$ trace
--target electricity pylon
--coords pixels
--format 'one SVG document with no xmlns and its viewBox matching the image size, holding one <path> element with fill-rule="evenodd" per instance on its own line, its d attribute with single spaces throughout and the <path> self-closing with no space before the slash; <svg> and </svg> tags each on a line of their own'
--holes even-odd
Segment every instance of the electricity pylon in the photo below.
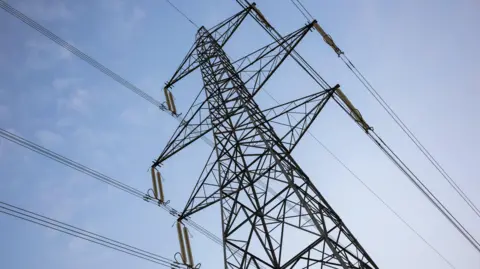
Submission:
<svg viewBox="0 0 480 269">
<path fill-rule="evenodd" d="M 195 70 L 200 69 L 203 81 L 203 88 L 153 166 L 155 168 L 190 144 L 208 134 L 213 134 L 213 149 L 179 220 L 185 219 L 210 206 L 220 203 L 221 213 L 225 268 L 378 268 L 371 258 L 334 211 L 291 155 L 298 143 L 327 102 L 338 89 L 339 85 L 277 106 L 261 110 L 255 101 L 255 96 L 302 39 L 316 25 L 315 21 L 235 61 L 230 60 L 223 48 L 245 18 L 251 12 L 264 21 L 266 26 L 270 27 L 263 16 L 255 6 L 251 5 L 209 30 L 203 27 L 198 30 L 195 43 L 165 88 L 167 103 L 173 114 L 177 112 L 170 90 L 171 86 Z"/>
</svg>

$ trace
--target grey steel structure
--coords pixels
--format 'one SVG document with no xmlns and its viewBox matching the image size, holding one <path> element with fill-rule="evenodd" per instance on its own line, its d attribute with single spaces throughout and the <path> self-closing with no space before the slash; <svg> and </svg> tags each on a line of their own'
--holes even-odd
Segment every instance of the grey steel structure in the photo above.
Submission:
<svg viewBox="0 0 480 269">
<path fill-rule="evenodd" d="M 225 45 L 249 13 L 256 12 L 255 6 L 251 5 L 209 30 L 203 27 L 198 30 L 195 43 L 171 79 L 166 85 L 167 89 L 198 68 L 203 78 L 203 88 L 153 166 L 155 168 L 190 144 L 208 134 L 213 134 L 213 149 L 196 185 L 180 217 L 180 221 L 212 205 L 219 203 L 221 210 L 225 268 L 378 268 L 371 258 L 334 211 L 291 155 L 296 146 L 338 87 L 333 87 L 271 108 L 261 109 L 255 101 L 255 96 L 302 39 L 315 26 L 313 22 L 235 61 L 231 61 L 223 49 Z"/>
</svg>

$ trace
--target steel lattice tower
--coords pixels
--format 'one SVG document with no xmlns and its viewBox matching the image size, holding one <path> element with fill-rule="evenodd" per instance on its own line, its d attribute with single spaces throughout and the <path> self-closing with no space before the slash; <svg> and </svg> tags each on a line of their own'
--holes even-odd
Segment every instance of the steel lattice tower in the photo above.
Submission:
<svg viewBox="0 0 480 269">
<path fill-rule="evenodd" d="M 338 86 L 263 110 L 256 103 L 254 97 L 301 40 L 315 26 L 313 22 L 254 52 L 235 61 L 230 60 L 223 47 L 249 13 L 257 11 L 253 4 L 209 30 L 202 27 L 198 30 L 195 43 L 165 88 L 168 99 L 170 87 L 196 69 L 200 69 L 203 80 L 203 88 L 157 160 L 153 163 L 153 169 L 190 144 L 207 134 L 213 134 L 213 149 L 196 185 L 180 217 L 180 221 L 216 203 L 220 203 L 222 225 L 225 268 L 378 268 L 371 258 L 327 202 L 291 155 L 293 150 L 327 102 L 335 92 Z"/>
</svg>

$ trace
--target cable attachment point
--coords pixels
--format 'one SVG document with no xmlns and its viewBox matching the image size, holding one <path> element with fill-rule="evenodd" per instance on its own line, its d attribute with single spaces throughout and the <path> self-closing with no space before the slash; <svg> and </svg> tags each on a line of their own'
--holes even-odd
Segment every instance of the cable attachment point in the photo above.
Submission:
<svg viewBox="0 0 480 269">
<path fill-rule="evenodd" d="M 355 107 L 341 90 L 338 84 L 335 88 L 335 92 L 340 99 L 346 107 L 347 108 L 343 107 L 347 112 L 367 133 L 371 130 L 373 130 L 373 128 L 369 126 L 363 118 L 358 109 L 355 108 Z"/>
<path fill-rule="evenodd" d="M 168 201 L 162 201 L 164 202 L 158 201 L 158 206 L 163 206 L 161 205 L 168 206 L 166 205 L 170 204 L 170 200 L 166 200 Z"/>
<path fill-rule="evenodd" d="M 273 28 L 270 23 L 266 20 L 266 18 L 256 6 L 256 3 L 252 3 L 251 6 L 251 7 L 254 11 L 261 22 L 268 28 Z"/>
<path fill-rule="evenodd" d="M 181 253 L 177 252 L 174 254 L 174 259 L 176 263 L 180 264 L 181 262 L 180 263 L 177 259 L 177 255 L 181 255 Z"/>
<path fill-rule="evenodd" d="M 323 38 L 324 40 L 335 52 L 340 57 L 341 54 L 343 54 L 343 51 L 340 49 L 338 47 L 335 43 L 330 35 L 328 35 L 318 23 L 315 19 L 313 22 L 313 24 L 314 28 L 318 31 Z"/>
<path fill-rule="evenodd" d="M 148 189 L 145 195 L 142 196 L 143 200 L 148 202 L 149 200 L 153 199 L 152 195 L 150 195 L 150 191 L 151 192 L 153 193 L 153 189 L 149 188 L 151 189 Z"/>
</svg>

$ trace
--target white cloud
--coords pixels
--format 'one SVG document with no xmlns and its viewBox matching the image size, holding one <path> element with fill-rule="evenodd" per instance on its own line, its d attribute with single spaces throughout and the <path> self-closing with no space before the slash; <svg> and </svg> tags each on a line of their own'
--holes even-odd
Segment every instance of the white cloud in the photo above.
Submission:
<svg viewBox="0 0 480 269">
<path fill-rule="evenodd" d="M 81 112 L 85 112 L 86 108 L 86 106 L 85 99 L 86 99 L 88 94 L 86 90 L 81 89 L 77 89 L 74 94 L 70 100 L 69 104 L 71 109 Z"/>
<path fill-rule="evenodd" d="M 121 0 L 111 0 L 107 1 L 103 1 L 103 5 L 106 10 L 111 13 L 111 20 L 113 24 L 109 30 L 117 33 L 118 37 L 124 39 L 129 38 L 134 31 L 140 24 L 146 16 L 146 11 L 138 6 L 133 6 L 125 1 Z"/>
<path fill-rule="evenodd" d="M 146 14 L 144 10 L 138 7 L 134 7 L 133 12 L 133 13 L 129 19 L 127 21 L 127 25 L 133 29 L 136 25 L 140 23 L 146 16 Z"/>
<path fill-rule="evenodd" d="M 79 78 L 55 78 L 52 82 L 52 86 L 57 90 L 63 90 L 67 88 L 72 87 L 76 85 L 83 80 Z"/>
<path fill-rule="evenodd" d="M 64 47 L 58 47 L 59 59 L 62 60 L 71 60 L 73 58 L 73 54 L 69 51 L 68 50 L 63 48 Z M 70 41 L 66 41 L 73 46 L 76 46 Z"/>
<path fill-rule="evenodd" d="M 79 88 L 74 90 L 73 91 L 68 98 L 61 98 L 57 101 L 59 109 L 66 109 L 66 110 L 78 112 L 82 114 L 88 114 L 90 110 L 87 101 L 89 98 L 89 94 L 87 90 L 83 88 Z"/>
<path fill-rule="evenodd" d="M 133 32 L 136 29 L 146 16 L 146 14 L 144 10 L 136 6 L 134 6 L 132 11 L 128 10 L 129 11 L 124 11 L 123 14 L 118 14 L 120 16 L 118 24 L 117 23 L 118 30 L 124 33 L 124 37 L 129 37 Z M 127 15 L 123 15 L 126 13 L 127 13 Z"/>
<path fill-rule="evenodd" d="M 65 114 L 65 112 L 76 112 L 85 115 L 90 113 L 90 108 L 89 103 L 93 98 L 91 97 L 90 90 L 82 85 L 83 79 L 74 77 L 63 77 L 61 78 L 55 78 L 52 82 L 52 87 L 57 90 L 60 96 L 57 100 L 57 108 L 60 114 L 65 116 L 65 119 L 61 119 L 57 121 L 57 125 L 66 126 L 71 125 L 72 121 L 70 114 Z"/>
<path fill-rule="evenodd" d="M 39 140 L 42 145 L 48 148 L 55 147 L 59 146 L 59 145 L 63 144 L 64 140 L 64 138 L 60 135 L 51 131 L 45 130 L 40 130 L 35 132 L 35 137 Z"/>
<path fill-rule="evenodd" d="M 39 39 L 32 39 L 28 40 L 25 44 L 26 51 L 26 63 L 27 67 L 37 70 L 47 69 L 51 68 L 60 61 L 71 60 L 72 54 L 68 51 L 47 39 L 37 38 Z"/>
</svg>

